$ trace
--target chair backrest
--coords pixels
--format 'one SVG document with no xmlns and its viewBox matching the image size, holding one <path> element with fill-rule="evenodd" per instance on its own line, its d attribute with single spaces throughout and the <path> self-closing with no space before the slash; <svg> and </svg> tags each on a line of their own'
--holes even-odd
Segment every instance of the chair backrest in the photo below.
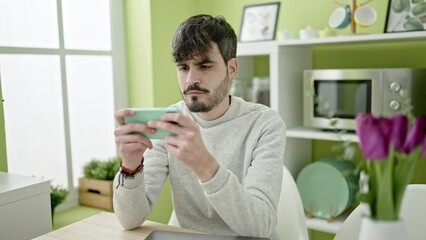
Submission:
<svg viewBox="0 0 426 240">
<path fill-rule="evenodd" d="M 426 215 L 426 184 L 411 184 L 407 186 L 401 206 L 400 218 L 404 220 L 404 225 L 410 240 L 421 240 L 425 239 L 426 233 L 426 228 L 423 221 Z M 361 221 L 364 214 L 368 214 L 368 205 L 361 204 L 351 213 L 345 221 L 340 229 L 335 236 L 334 240 L 358 240 Z"/>
<path fill-rule="evenodd" d="M 406 192 L 401 206 L 401 210 L 400 217 L 404 220 L 404 224 L 407 231 L 408 236 L 410 240 L 424 240 L 426 235 L 426 227 L 424 222 L 426 214 L 426 184 L 413 184 L 407 186 Z"/>
<path fill-rule="evenodd" d="M 369 208 L 367 204 L 360 204 L 359 206 L 354 209 L 344 222 L 339 230 L 336 234 L 333 240 L 358 240 L 359 238 L 359 232 L 363 216 L 368 215 L 369 211 Z"/>
<path fill-rule="evenodd" d="M 282 186 L 280 198 L 278 205 L 277 218 L 277 225 L 276 230 L 280 240 L 288 239 L 291 240 L 309 240 L 308 233 L 305 215 L 302 202 L 297 186 L 293 177 L 286 167 L 284 165 L 283 172 Z"/>
<path fill-rule="evenodd" d="M 177 219 L 177 217 L 175 211 L 173 210 L 169 219 L 168 225 L 179 227 L 181 227 Z"/>
</svg>

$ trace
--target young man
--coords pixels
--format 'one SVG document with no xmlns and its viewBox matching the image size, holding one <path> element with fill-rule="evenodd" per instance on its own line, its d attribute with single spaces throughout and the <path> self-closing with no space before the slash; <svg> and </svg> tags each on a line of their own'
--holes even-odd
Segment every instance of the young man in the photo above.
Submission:
<svg viewBox="0 0 426 240">
<path fill-rule="evenodd" d="M 115 132 L 116 140 L 122 159 L 122 166 L 115 179 L 114 207 L 115 213 L 124 229 L 132 229 L 141 225 L 154 207 L 167 176 L 170 176 L 174 209 L 180 226 L 208 233 L 219 234 L 276 238 L 275 234 L 277 205 L 280 195 L 285 144 L 285 126 L 279 114 L 264 105 L 246 102 L 240 98 L 229 96 L 230 86 L 237 73 L 238 67 L 236 56 L 237 39 L 232 27 L 220 16 L 198 15 L 190 18 L 181 24 L 174 35 L 172 46 L 174 59 L 177 66 L 178 78 L 183 100 L 172 106 L 182 109 L 183 114 L 168 113 L 162 117 L 161 121 L 152 121 L 147 124 L 124 124 L 124 117 L 134 115 L 133 111 L 125 109 L 119 111 L 114 115 L 119 125 Z M 156 129 L 163 129 L 177 134 L 161 140 L 150 140 L 134 132 L 154 133 Z"/>
</svg>

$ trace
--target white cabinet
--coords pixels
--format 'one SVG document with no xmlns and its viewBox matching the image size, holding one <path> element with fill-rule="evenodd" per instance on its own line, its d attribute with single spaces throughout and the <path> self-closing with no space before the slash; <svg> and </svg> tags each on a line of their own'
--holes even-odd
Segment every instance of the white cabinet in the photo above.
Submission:
<svg viewBox="0 0 426 240">
<path fill-rule="evenodd" d="M 32 177 L 28 177 L 0 172 L 0 239 L 15 240 L 30 239 L 41 235 L 51 231 L 52 227 L 50 203 L 50 182 L 46 180 L 40 180 Z"/>
<path fill-rule="evenodd" d="M 284 162 L 295 178 L 304 166 L 312 161 L 312 139 L 340 141 L 340 140 L 335 134 L 322 132 L 317 130 L 307 129 L 303 127 L 303 70 L 312 68 L 313 51 L 312 47 L 322 45 L 365 43 L 416 40 L 426 40 L 426 31 L 415 32 L 346 36 L 323 38 L 304 40 L 293 40 L 247 43 L 239 43 L 237 53 L 240 65 L 240 69 L 237 78 L 250 79 L 254 77 L 254 60 L 256 56 L 265 56 L 269 57 L 270 84 L 270 104 L 271 108 L 279 112 L 286 124 L 287 128 L 287 144 Z M 332 233 L 336 233 L 345 217 L 343 216 L 332 223 L 328 223 L 326 220 L 316 219 L 307 219 L 309 228 Z M 354 142 L 358 141 L 357 137 L 353 134 L 345 134 L 343 138 Z"/>
</svg>

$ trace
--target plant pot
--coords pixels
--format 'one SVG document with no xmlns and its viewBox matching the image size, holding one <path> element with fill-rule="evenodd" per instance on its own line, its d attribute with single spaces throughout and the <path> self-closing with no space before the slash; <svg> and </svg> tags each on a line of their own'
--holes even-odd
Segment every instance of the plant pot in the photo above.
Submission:
<svg viewBox="0 0 426 240">
<path fill-rule="evenodd" d="M 113 212 L 113 202 L 112 204 L 113 190 L 112 188 L 113 184 L 112 180 L 106 181 L 108 180 L 103 180 L 84 178 L 79 178 L 79 201 L 80 205 L 82 205 L 101 209 Z"/>
<path fill-rule="evenodd" d="M 390 221 L 374 220 L 368 217 L 364 217 L 362 221 L 360 231 L 359 240 L 398 240 L 409 239 L 405 229 L 404 222 L 400 219 L 401 220 Z"/>
</svg>

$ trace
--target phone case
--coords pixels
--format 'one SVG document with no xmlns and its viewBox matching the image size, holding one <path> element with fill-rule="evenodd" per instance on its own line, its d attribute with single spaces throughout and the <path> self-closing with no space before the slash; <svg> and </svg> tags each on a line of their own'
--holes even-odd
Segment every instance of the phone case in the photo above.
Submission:
<svg viewBox="0 0 426 240">
<path fill-rule="evenodd" d="M 177 108 L 135 108 L 137 109 L 133 109 L 136 113 L 135 115 L 130 117 L 126 117 L 124 120 L 125 124 L 132 123 L 140 123 L 147 124 L 150 120 L 154 120 L 159 121 L 161 117 L 162 116 L 166 113 L 181 113 L 181 110 Z M 157 129 L 155 133 L 153 134 L 149 134 L 141 132 L 138 132 L 148 138 L 153 139 L 163 139 L 167 136 L 174 135 L 174 134 L 168 131 L 161 129 Z"/>
</svg>

